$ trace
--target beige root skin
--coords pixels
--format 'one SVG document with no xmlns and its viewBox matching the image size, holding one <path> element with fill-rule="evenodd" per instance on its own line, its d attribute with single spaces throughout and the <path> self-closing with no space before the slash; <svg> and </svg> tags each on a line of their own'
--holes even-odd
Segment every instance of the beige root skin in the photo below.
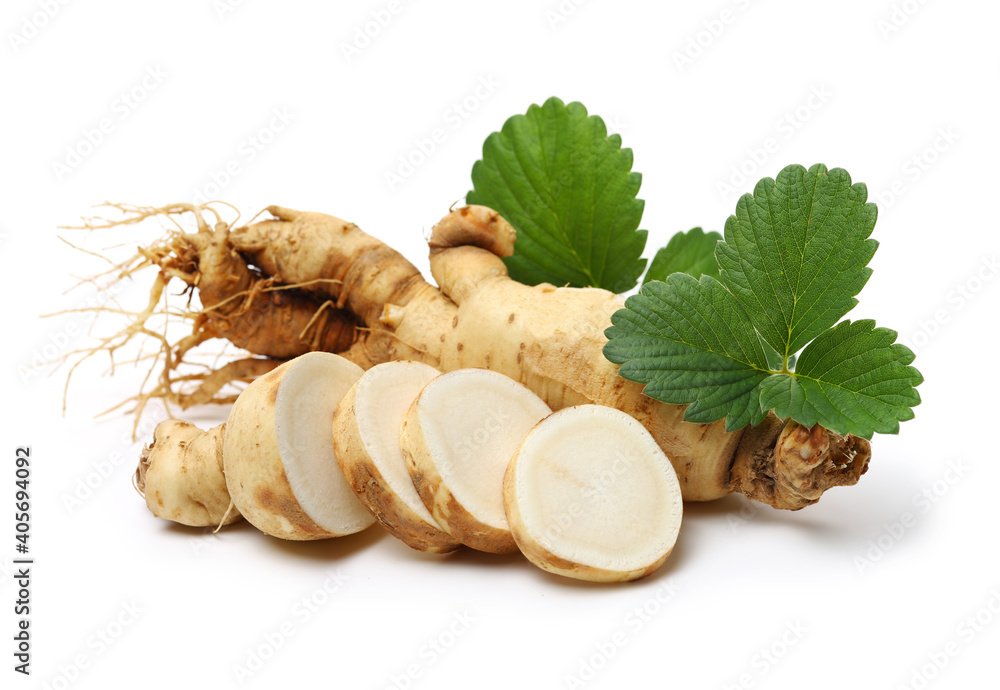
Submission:
<svg viewBox="0 0 1000 690">
<path fill-rule="evenodd" d="M 144 336 L 158 341 L 159 349 L 152 366 L 160 369 L 154 387 L 133 398 L 139 414 L 150 399 L 158 398 L 184 409 L 202 403 L 232 403 L 234 395 L 219 394 L 226 384 L 251 381 L 286 360 L 313 350 L 339 352 L 349 349 L 356 340 L 358 318 L 294 286 L 282 284 L 249 265 L 230 243 L 230 227 L 211 205 L 176 204 L 160 207 L 141 207 L 111 204 L 127 216 L 119 221 L 91 220 L 81 227 L 91 230 L 133 224 L 157 217 L 176 224 L 161 241 L 139 249 L 135 255 L 88 283 L 111 275 L 111 284 L 129 279 L 143 269 L 154 268 L 159 272 L 150 290 L 147 308 L 135 314 L 102 306 L 98 311 L 115 311 L 129 318 L 128 326 L 101 340 L 99 346 L 70 355 L 83 355 L 77 364 L 101 352 L 108 352 L 114 368 L 116 353 L 134 338 Z M 205 372 L 177 373 L 190 351 L 211 339 L 222 339 L 261 357 L 243 359 Z M 196 288 L 202 307 L 194 311 L 181 305 L 167 305 L 168 287 L 173 280 L 180 280 L 188 301 Z M 165 337 L 165 327 L 149 325 L 158 319 L 181 320 L 191 329 L 187 336 L 171 341 Z M 175 217 L 189 213 L 196 219 L 197 232 L 183 232 Z"/>
<path fill-rule="evenodd" d="M 356 225 L 325 214 L 302 212 L 271 205 L 268 209 L 278 220 L 267 220 L 233 230 L 229 238 L 233 247 L 248 257 L 268 275 L 283 283 L 304 285 L 303 291 L 336 300 L 337 309 L 346 308 L 368 325 L 377 321 L 385 304 L 406 304 L 415 287 L 425 283 L 416 268 L 397 252 L 360 230 Z"/>
<path fill-rule="evenodd" d="M 144 497 L 147 506 L 154 516 L 195 527 L 220 526 L 241 520 L 241 513 L 233 506 L 226 485 L 222 461 L 222 448 L 225 425 L 220 425 L 208 431 L 203 431 L 192 424 L 176 420 L 167 420 L 159 424 L 154 431 L 153 443 L 143 450 L 135 478 L 136 487 Z"/>
<path fill-rule="evenodd" d="M 403 455 L 415 487 L 423 502 L 442 529 L 470 548 L 488 553 L 503 554 L 518 553 L 518 548 L 509 529 L 499 529 L 484 524 L 465 509 L 452 493 L 430 459 L 431 453 L 420 424 L 416 422 L 415 411 L 412 407 L 404 420 L 400 431 Z"/>
<path fill-rule="evenodd" d="M 287 363 L 257 380 L 240 395 L 232 409 L 227 424 L 229 428 L 223 454 L 226 459 L 226 479 L 229 492 L 247 519 L 258 529 L 267 534 L 289 540 L 303 541 L 329 538 L 335 536 L 317 525 L 302 509 L 291 489 L 283 468 L 279 460 L 277 431 L 273 422 L 273 409 L 283 373 L 287 368 Z"/>
<path fill-rule="evenodd" d="M 400 428 L 400 446 L 412 481 L 424 505 L 441 526 L 465 545 L 478 550 L 493 553 L 515 553 L 517 548 L 505 514 L 502 489 L 504 473 L 520 443 L 536 425 L 553 412 L 537 395 L 508 377 L 482 368 L 468 368 L 444 373 L 427 383 L 410 406 Z"/>
<path fill-rule="evenodd" d="M 213 403 L 230 404 L 235 402 L 237 395 L 223 396 L 220 391 L 228 384 L 235 382 L 242 382 L 249 383 L 271 371 L 281 364 L 282 360 L 256 358 L 245 358 L 230 362 L 208 374 L 199 375 L 200 384 L 197 389 L 190 393 L 177 396 L 176 402 L 181 409 L 187 409 L 193 406 Z M 187 377 L 176 377 L 175 381 L 183 381 Z"/>
<path fill-rule="evenodd" d="M 333 418 L 334 446 L 338 462 L 349 484 L 383 527 L 391 534 L 415 550 L 431 553 L 448 553 L 460 548 L 461 543 L 438 525 L 430 524 L 405 503 L 389 483 L 366 448 L 356 408 L 356 400 L 363 378 L 348 393 L 338 406 Z"/>
<path fill-rule="evenodd" d="M 290 360 L 252 383 L 237 399 L 230 412 L 223 451 L 227 487 L 234 503 L 253 525 L 266 534 L 288 540 L 306 541 L 342 536 L 363 530 L 376 521 L 362 506 L 347 484 L 334 456 L 331 426 L 335 407 L 363 372 L 359 367 L 333 354 L 313 352 Z M 298 496 L 292 485 L 297 480 L 300 491 Z M 310 470 L 304 478 L 303 466 Z M 323 523 L 324 510 L 327 522 Z"/>
<path fill-rule="evenodd" d="M 524 383 L 554 409 L 588 403 L 611 406 L 631 414 L 648 429 L 675 466 L 685 500 L 713 500 L 736 490 L 776 507 L 796 509 L 816 500 L 825 488 L 853 483 L 862 472 L 869 451 L 866 442 L 850 437 L 824 444 L 799 444 L 792 453 L 786 445 L 774 452 L 777 438 L 753 429 L 729 433 L 722 422 L 702 425 L 683 422 L 684 407 L 661 403 L 643 395 L 641 386 L 622 379 L 602 351 L 611 315 L 622 306 L 619 298 L 604 290 L 521 285 L 509 279 L 500 257 L 512 253 L 515 232 L 494 210 L 472 206 L 454 210 L 435 226 L 430 242 L 432 273 L 440 288 L 429 285 L 406 259 L 353 224 L 327 215 L 270 206 L 274 218 L 231 230 L 228 244 L 276 285 L 302 284 L 295 292 L 355 315 L 360 323 L 353 344 L 341 354 L 365 368 L 381 362 L 414 359 L 444 371 L 465 367 L 486 367 Z"/>
<path fill-rule="evenodd" d="M 741 433 L 726 433 L 724 424 L 698 425 L 683 422 L 683 407 L 661 403 L 643 394 L 641 385 L 620 378 L 616 366 L 603 357 L 604 331 L 621 302 L 614 294 L 601 289 L 557 288 L 550 285 L 527 286 L 509 279 L 499 255 L 478 247 L 454 244 L 462 239 L 477 238 L 507 255 L 512 249 L 513 230 L 494 212 L 473 207 L 472 211 L 455 210 L 434 228 L 430 268 L 443 293 L 457 302 L 456 312 L 439 347 L 431 348 L 444 371 L 481 365 L 504 374 L 532 389 L 554 409 L 591 403 L 617 408 L 633 416 L 649 430 L 673 462 L 687 500 L 711 500 L 728 494 L 728 469 Z M 396 316 L 395 336 L 408 343 L 428 327 L 423 317 L 415 327 L 408 322 L 412 310 L 409 306 Z M 485 241 L 483 228 L 492 228 L 504 240 Z M 462 226 L 468 223 L 474 227 L 463 232 Z"/>
<path fill-rule="evenodd" d="M 508 519 L 513 527 L 517 546 L 526 558 L 539 568 L 551 573 L 574 579 L 594 582 L 611 583 L 634 581 L 648 576 L 660 568 L 670 555 L 669 551 L 646 567 L 630 571 L 617 571 L 585 565 L 557 556 L 547 549 L 537 540 L 517 527 L 523 522 L 517 501 L 507 500 Z M 504 490 L 506 496 L 514 493 L 514 473 L 509 470 L 505 477 Z"/>
<path fill-rule="evenodd" d="M 598 289 L 558 288 L 550 285 L 528 286 L 509 280 L 501 257 L 512 253 L 515 232 L 494 210 L 473 206 L 454 210 L 435 226 L 430 242 L 432 273 L 441 291 L 426 283 L 408 261 L 353 225 L 327 215 L 270 208 L 278 218 L 232 232 L 233 243 L 245 251 L 255 251 L 254 260 L 267 273 L 298 282 L 318 275 L 339 280 L 317 286 L 324 294 L 362 317 L 368 329 L 347 354 L 363 366 L 399 359 L 421 361 L 444 371 L 467 367 L 485 367 L 507 375 L 529 387 L 554 409 L 591 402 L 623 410 L 641 422 L 651 433 L 675 466 L 685 500 L 713 500 L 738 490 L 777 507 L 801 506 L 802 498 L 792 486 L 778 481 L 773 491 L 762 490 L 740 474 L 730 475 L 743 431 L 727 432 L 723 422 L 699 425 L 683 421 L 684 407 L 661 403 L 644 395 L 641 385 L 622 379 L 603 355 L 604 331 L 621 302 L 614 294 Z M 835 467 L 844 465 L 848 455 L 860 453 L 867 444 L 851 437 L 834 446 L 826 460 Z M 820 459 L 783 454 L 789 466 L 780 475 L 808 473 Z M 276 254 L 273 247 L 294 247 L 314 257 L 312 264 L 296 264 L 298 251 Z M 773 456 L 770 449 L 744 445 L 744 455 Z M 321 246 L 331 249 L 319 259 L 315 248 Z M 816 488 L 838 484 L 826 478 Z M 292 273 L 291 265 L 313 273 Z"/>
<path fill-rule="evenodd" d="M 741 444 L 731 471 L 731 490 L 745 494 L 748 498 L 766 503 L 776 508 L 797 510 L 817 502 L 824 492 L 832 487 L 854 485 L 867 470 L 871 455 L 870 445 L 867 440 L 853 436 L 839 436 L 817 425 L 811 428 L 802 426 L 793 421 L 784 422 L 771 416 L 768 420 L 748 432 L 748 443 Z"/>
<path fill-rule="evenodd" d="M 620 378 L 616 366 L 603 357 L 604 329 L 621 305 L 612 293 L 596 289 L 555 288 L 549 285 L 526 286 L 491 272 L 458 303 L 457 324 L 450 330 L 440 354 L 442 370 L 481 365 L 507 375 L 533 390 L 555 410 L 570 406 L 593 403 L 620 409 L 643 423 L 672 460 L 688 500 L 710 500 L 727 494 L 724 474 L 741 434 L 726 432 L 723 424 L 699 425 L 683 422 L 683 408 L 659 402 L 643 394 L 641 385 Z M 453 253 L 431 262 L 446 291 L 451 287 L 446 274 L 465 253 Z M 496 272 L 503 264 L 494 257 Z M 396 333 L 406 340 L 402 327 Z"/>
<path fill-rule="evenodd" d="M 310 540 L 340 536 L 364 529 L 373 522 L 346 485 L 332 453 L 331 421 L 337 401 L 363 372 L 358 366 L 330 353 L 307 353 L 257 378 L 236 400 L 227 422 L 205 433 L 187 421 L 167 420 L 156 427 L 152 444 L 143 451 L 134 482 L 153 515 L 191 526 L 220 526 L 245 517 L 262 532 L 285 539 Z M 316 459 L 303 494 L 297 496 L 289 477 L 302 479 L 301 458 Z M 295 388 L 279 406 L 279 390 L 297 365 Z M 342 491 L 326 492 L 329 487 L 318 474 L 324 474 L 343 484 Z M 329 512 L 315 506 L 338 506 L 332 521 Z M 307 395 L 327 402 L 323 410 Z M 285 426 L 284 437 L 278 430 Z"/>
</svg>

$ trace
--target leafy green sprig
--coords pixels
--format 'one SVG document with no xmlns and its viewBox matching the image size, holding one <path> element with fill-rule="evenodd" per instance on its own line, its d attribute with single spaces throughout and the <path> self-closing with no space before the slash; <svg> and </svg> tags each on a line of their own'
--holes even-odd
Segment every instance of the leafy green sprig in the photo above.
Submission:
<svg viewBox="0 0 1000 690">
<path fill-rule="evenodd" d="M 466 195 L 467 203 L 489 206 L 499 212 L 519 232 L 514 255 L 506 261 L 511 278 L 527 284 L 549 283 L 581 287 L 594 286 L 625 293 L 636 285 L 647 263 L 641 256 L 648 232 L 638 229 L 645 202 L 636 198 L 641 184 L 641 175 L 631 171 L 633 160 L 631 149 L 622 149 L 620 135 L 609 135 L 601 117 L 589 116 L 584 105 L 575 102 L 567 105 L 557 98 L 551 98 L 541 106 L 532 105 L 525 114 L 508 118 L 501 130 L 490 135 L 483 146 L 483 158 L 475 163 L 472 173 L 474 189 Z"/>
<path fill-rule="evenodd" d="M 857 303 L 856 296 L 872 274 L 868 265 L 878 245 L 871 237 L 877 214 L 863 184 L 853 184 L 846 170 L 793 165 L 758 183 L 753 193 L 744 195 L 725 225 L 724 237 L 697 229 L 675 235 L 654 257 L 640 289 L 613 318 L 604 352 L 624 378 L 644 384 L 645 394 L 668 403 L 687 405 L 685 418 L 696 423 L 725 419 L 729 430 L 761 422 L 769 411 L 808 426 L 819 424 L 834 432 L 870 438 L 873 433 L 897 433 L 899 422 L 911 418 L 920 398 L 915 388 L 923 379 L 911 364 L 915 355 L 896 340 L 897 334 L 870 321 L 840 321 Z M 642 177 L 631 170 L 632 154 L 597 116 L 589 116 L 583 105 L 553 98 L 509 120 L 484 143 L 483 158 L 475 164 L 467 202 L 492 206 L 519 231 L 514 256 L 506 260 L 512 278 L 525 283 L 601 287 L 619 293 L 633 289 L 643 273 L 646 230 L 638 230 L 644 203 L 636 198 Z"/>
<path fill-rule="evenodd" d="M 766 178 L 737 203 L 736 213 L 726 221 L 724 238 L 714 249 L 720 268 L 718 278 L 674 273 L 664 281 L 649 282 L 613 316 L 604 353 L 624 378 L 645 384 L 644 393 L 665 402 L 688 405 L 684 418 L 697 423 L 726 419 L 727 430 L 761 422 L 768 411 L 808 426 L 819 424 L 833 432 L 870 438 L 875 433 L 898 433 L 899 422 L 912 418 L 922 377 L 911 364 L 915 355 L 896 340 L 898 334 L 869 320 L 839 321 L 858 303 L 855 297 L 871 276 L 870 261 L 878 245 L 870 237 L 877 215 L 863 184 L 853 184 L 847 171 L 816 165 L 808 169 L 795 165 L 784 168 L 775 179 Z"/>
</svg>

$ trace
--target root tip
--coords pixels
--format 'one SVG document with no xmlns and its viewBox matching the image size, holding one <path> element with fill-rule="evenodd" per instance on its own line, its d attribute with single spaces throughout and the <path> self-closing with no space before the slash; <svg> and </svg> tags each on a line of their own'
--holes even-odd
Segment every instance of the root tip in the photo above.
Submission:
<svg viewBox="0 0 1000 690">
<path fill-rule="evenodd" d="M 755 441 L 739 448 L 732 470 L 730 485 L 733 491 L 744 493 L 750 499 L 766 503 L 776 508 L 797 510 L 817 502 L 825 491 L 833 487 L 854 485 L 867 470 L 871 456 L 870 443 L 865 439 L 849 435 L 843 436 L 833 433 L 818 425 L 808 428 L 790 420 L 780 428 L 780 420 L 765 421 L 763 432 L 747 435 Z"/>
</svg>

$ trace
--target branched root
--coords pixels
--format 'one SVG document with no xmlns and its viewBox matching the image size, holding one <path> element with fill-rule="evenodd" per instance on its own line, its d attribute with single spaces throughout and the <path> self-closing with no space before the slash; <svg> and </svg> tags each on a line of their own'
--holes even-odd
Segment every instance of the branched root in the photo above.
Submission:
<svg viewBox="0 0 1000 690">
<path fill-rule="evenodd" d="M 143 344 L 132 362 L 151 361 L 139 393 L 102 414 L 134 402 L 135 423 L 133 433 L 144 408 L 151 399 L 161 399 L 167 405 L 186 409 L 196 404 L 231 404 L 236 395 L 225 392 L 229 384 L 251 381 L 290 357 L 312 350 L 347 351 L 357 341 L 356 319 L 329 302 L 320 302 L 300 290 L 326 281 L 319 279 L 299 284 L 283 284 L 257 270 L 228 244 L 229 226 L 214 206 L 182 203 L 156 207 L 109 203 L 104 206 L 122 212 L 124 219 L 88 218 L 74 229 L 98 230 L 137 224 L 155 217 L 169 221 L 164 237 L 136 250 L 124 261 L 116 263 L 98 253 L 87 250 L 65 240 L 69 246 L 107 261 L 111 267 L 95 276 L 79 279 L 78 285 L 89 283 L 104 291 L 146 269 L 157 270 L 144 308 L 138 311 L 125 309 L 114 299 L 109 305 L 59 311 L 46 317 L 81 311 L 125 317 L 127 324 L 111 335 L 98 337 L 95 346 L 71 351 L 56 363 L 75 359 L 67 375 L 62 399 L 65 413 L 70 382 L 78 366 L 100 353 L 108 353 L 110 374 L 121 364 L 121 351 L 138 337 L 156 344 L 155 354 L 144 354 Z M 192 351 L 212 338 L 222 338 L 258 357 L 243 357 L 194 373 L 187 372 Z M 184 286 L 177 295 L 187 298 L 183 308 L 168 305 L 170 283 L 176 279 Z M 187 232 L 177 217 L 186 214 L 193 215 L 198 232 Z M 184 336 L 171 338 L 176 322 L 183 324 Z M 201 305 L 191 306 L 196 289 Z"/>
</svg>

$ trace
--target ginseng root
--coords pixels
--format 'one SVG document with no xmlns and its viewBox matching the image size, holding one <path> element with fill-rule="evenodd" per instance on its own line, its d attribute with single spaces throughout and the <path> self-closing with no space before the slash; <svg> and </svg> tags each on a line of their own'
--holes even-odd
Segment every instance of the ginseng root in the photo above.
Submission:
<svg viewBox="0 0 1000 690">
<path fill-rule="evenodd" d="M 257 378 L 239 395 L 226 423 L 205 432 L 186 422 L 167 420 L 156 426 L 153 444 L 143 451 L 136 475 L 136 484 L 153 515 L 191 526 L 222 526 L 243 517 L 265 534 L 289 540 L 315 540 L 352 534 L 371 526 L 375 520 L 347 483 L 335 457 L 331 420 L 338 403 L 364 372 L 358 365 L 331 353 L 314 352 L 302 355 Z"/>
<path fill-rule="evenodd" d="M 95 347 L 80 353 L 84 359 L 106 350 L 114 361 L 115 354 L 137 336 L 149 336 L 158 342 L 159 350 L 153 365 L 160 368 L 154 387 L 134 398 L 139 413 L 150 398 L 159 398 L 184 410 L 198 404 L 235 402 L 235 394 L 223 394 L 226 384 L 251 381 L 289 359 L 311 351 L 341 352 L 349 349 L 356 339 L 358 318 L 295 286 L 286 284 L 250 265 L 229 241 L 230 227 L 213 207 L 188 204 L 176 204 L 160 207 L 112 206 L 128 215 L 119 221 L 89 221 L 82 227 L 90 230 L 133 224 L 158 216 L 175 224 L 164 238 L 142 249 L 98 278 L 110 276 L 111 284 L 128 279 L 148 267 L 157 269 L 145 310 L 128 314 L 128 324 Z M 254 355 L 207 371 L 179 372 L 189 353 L 201 344 L 218 338 Z M 185 308 L 167 306 L 168 286 L 178 280 L 188 301 Z M 173 340 L 166 338 L 167 322 L 183 320 L 189 333 Z M 175 218 L 190 213 L 196 221 L 197 232 L 185 232 Z M 201 307 L 191 308 L 191 298 L 196 294 Z"/>
<path fill-rule="evenodd" d="M 223 424 L 206 432 L 189 423 L 177 420 L 167 420 L 156 426 L 152 443 L 143 450 L 134 480 L 137 490 L 144 496 L 147 506 L 153 515 L 189 526 L 218 526 L 235 522 L 241 518 L 241 514 L 232 504 L 226 485 L 222 457 Z"/>
<path fill-rule="evenodd" d="M 869 442 L 852 436 L 840 437 L 819 427 L 808 429 L 770 417 L 759 427 L 727 433 L 723 422 L 697 424 L 684 421 L 684 407 L 662 403 L 642 394 L 642 385 L 624 380 L 602 352 L 612 314 L 622 306 L 620 298 L 606 290 L 524 285 L 509 279 L 502 257 L 512 255 L 516 234 L 509 224 L 490 208 L 469 206 L 453 210 L 434 227 L 430 240 L 431 272 L 439 287 L 429 284 L 407 259 L 349 222 L 327 215 L 269 206 L 272 218 L 225 231 L 227 246 L 271 286 L 295 285 L 291 292 L 316 304 L 330 303 L 335 312 L 357 320 L 350 347 L 341 354 L 365 368 L 384 362 L 403 360 L 422 362 L 444 372 L 470 367 L 491 369 L 525 385 L 554 410 L 576 405 L 597 404 L 624 411 L 643 425 L 672 462 L 685 500 L 712 500 L 736 491 L 779 508 L 798 509 L 815 502 L 828 487 L 855 484 L 870 460 Z M 268 331 L 267 340 L 296 337 L 288 327 Z M 345 341 L 323 348 L 336 351 Z"/>
</svg>

